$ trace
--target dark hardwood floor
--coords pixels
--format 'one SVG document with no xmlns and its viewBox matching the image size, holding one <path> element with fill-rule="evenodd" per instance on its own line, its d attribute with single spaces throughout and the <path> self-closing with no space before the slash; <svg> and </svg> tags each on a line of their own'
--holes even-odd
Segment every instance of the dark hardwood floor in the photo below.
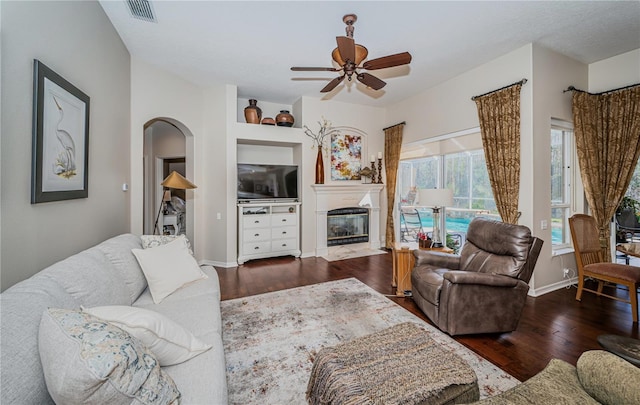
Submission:
<svg viewBox="0 0 640 405">
<path fill-rule="evenodd" d="M 552 358 L 559 358 L 574 365 L 583 351 L 601 348 L 595 339 L 601 334 L 616 334 L 638 338 L 639 334 L 638 324 L 632 323 L 630 305 L 610 299 L 598 297 L 594 294 L 584 292 L 581 303 L 575 300 L 576 289 L 572 287 L 555 291 L 536 298 L 529 297 L 517 330 L 511 333 L 480 335 L 458 336 L 456 340 L 520 380 L 526 380 L 543 369 Z M 222 299 L 226 300 L 328 281 L 354 277 L 381 293 L 388 295 L 394 294 L 391 284 L 392 272 L 391 253 L 360 258 L 329 262 L 321 258 L 294 259 L 290 257 L 256 260 L 234 268 L 217 268 L 220 279 Z M 389 298 L 411 312 L 430 323 L 410 298 L 390 296 Z M 621 296 L 625 296 L 627 291 L 614 291 Z"/>
</svg>

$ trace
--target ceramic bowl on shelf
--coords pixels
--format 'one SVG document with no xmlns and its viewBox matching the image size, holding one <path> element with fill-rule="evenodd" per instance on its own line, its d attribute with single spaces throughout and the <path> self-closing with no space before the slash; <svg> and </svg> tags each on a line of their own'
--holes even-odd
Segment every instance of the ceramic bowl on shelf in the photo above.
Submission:
<svg viewBox="0 0 640 405">
<path fill-rule="evenodd" d="M 261 124 L 266 125 L 275 125 L 276 123 L 274 119 L 270 117 L 266 117 L 262 119 Z"/>
</svg>

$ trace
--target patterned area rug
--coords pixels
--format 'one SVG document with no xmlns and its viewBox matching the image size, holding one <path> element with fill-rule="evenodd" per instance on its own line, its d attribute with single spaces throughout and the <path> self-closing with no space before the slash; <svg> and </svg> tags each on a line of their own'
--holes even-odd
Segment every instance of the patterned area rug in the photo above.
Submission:
<svg viewBox="0 0 640 405">
<path fill-rule="evenodd" d="M 413 322 L 427 330 L 430 337 L 447 349 L 453 351 L 465 360 L 477 374 L 481 398 L 498 394 L 518 384 L 517 380 L 398 305 L 359 281 L 352 278 L 221 302 L 223 334 L 230 404 L 306 404 L 305 394 L 314 358 L 320 349 L 373 333 L 403 322 Z"/>
</svg>

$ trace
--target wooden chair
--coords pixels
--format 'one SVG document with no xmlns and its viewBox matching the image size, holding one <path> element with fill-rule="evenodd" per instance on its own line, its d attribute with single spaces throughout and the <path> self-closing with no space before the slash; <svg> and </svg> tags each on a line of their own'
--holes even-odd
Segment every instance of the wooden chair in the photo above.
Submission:
<svg viewBox="0 0 640 405">
<path fill-rule="evenodd" d="M 576 300 L 580 301 L 584 290 L 592 293 L 631 304 L 633 322 L 638 323 L 638 304 L 637 289 L 640 284 L 640 267 L 608 262 L 605 258 L 604 251 L 600 245 L 598 229 L 594 218 L 584 214 L 575 214 L 569 220 L 570 227 L 578 271 L 578 288 L 576 296 Z M 605 282 L 627 286 L 629 293 L 629 300 L 602 293 Z M 586 289 L 583 282 L 586 277 L 592 278 L 598 282 L 597 290 Z"/>
</svg>

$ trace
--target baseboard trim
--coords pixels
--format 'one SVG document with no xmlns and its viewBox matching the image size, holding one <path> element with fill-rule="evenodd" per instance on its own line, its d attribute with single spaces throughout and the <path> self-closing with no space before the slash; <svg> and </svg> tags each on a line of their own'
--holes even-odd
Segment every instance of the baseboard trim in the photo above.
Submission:
<svg viewBox="0 0 640 405">
<path fill-rule="evenodd" d="M 568 288 L 572 286 L 578 282 L 577 277 L 567 279 L 545 286 L 535 289 L 530 289 L 528 293 L 529 296 L 536 297 L 558 290 L 564 288 Z"/>
<path fill-rule="evenodd" d="M 228 263 L 216 261 L 206 260 L 202 260 L 198 262 L 201 265 L 207 265 L 215 267 L 229 268 L 238 266 L 238 262 L 228 262 Z"/>
</svg>

